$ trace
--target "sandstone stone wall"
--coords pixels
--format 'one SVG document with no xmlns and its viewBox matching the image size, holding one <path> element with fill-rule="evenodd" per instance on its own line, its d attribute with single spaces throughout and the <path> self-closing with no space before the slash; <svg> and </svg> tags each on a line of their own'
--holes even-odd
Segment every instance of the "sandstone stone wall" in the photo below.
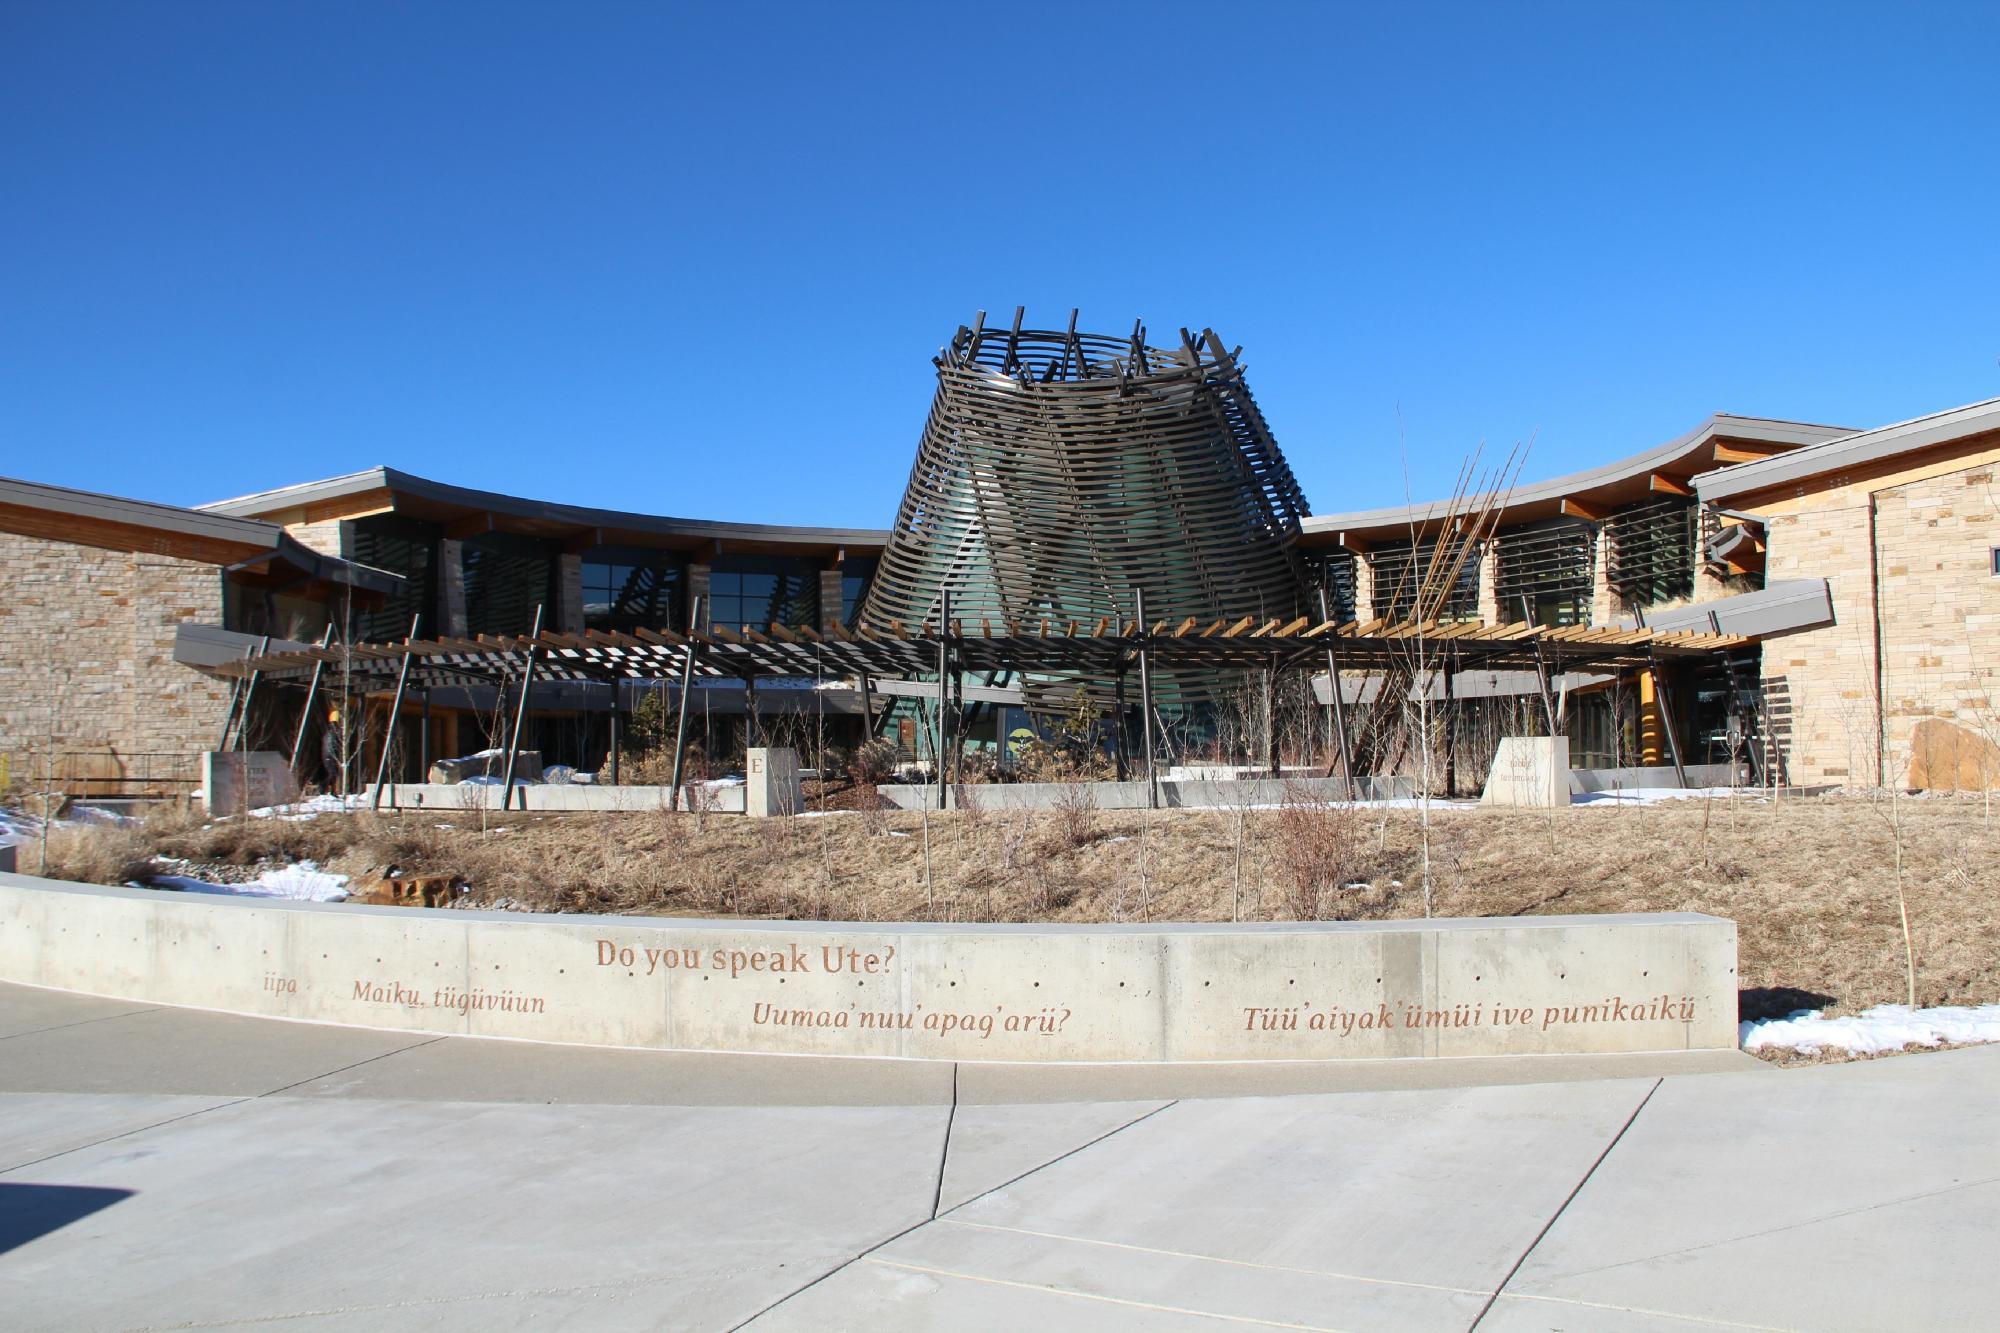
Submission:
<svg viewBox="0 0 2000 1333">
<path fill-rule="evenodd" d="M 1876 662 L 1874 636 L 1875 602 L 1871 576 L 1870 495 L 1842 496 L 1820 508 L 1768 517 L 1767 582 L 1820 576 L 1826 578 L 1835 622 L 1818 630 L 1775 638 L 1763 644 L 1763 667 L 1768 707 L 1789 725 L 1780 728 L 1787 777 L 1793 782 L 1874 785 L 1880 781 L 1877 760 L 1879 718 L 1875 702 Z"/>
<path fill-rule="evenodd" d="M 324 555 L 343 557 L 351 555 L 345 546 L 342 520 L 331 519 L 322 522 L 292 524 L 287 526 L 286 532 L 301 544 Z"/>
<path fill-rule="evenodd" d="M 1876 498 L 1877 576 L 1883 627 L 1883 695 L 1889 772 L 1899 780 L 1926 786 L 1982 786 L 2000 781 L 1989 757 L 2000 738 L 2000 580 L 1992 573 L 1991 550 L 2000 544 L 1998 467 L 1989 464 L 1882 490 Z"/>
<path fill-rule="evenodd" d="M 213 747 L 229 704 L 226 685 L 172 660 L 175 626 L 183 621 L 218 624 L 222 616 L 222 575 L 215 566 L 160 556 L 111 551 L 0 532 L 0 752 L 15 780 L 41 768 L 54 717 L 56 751 L 90 756 L 71 765 L 101 778 L 107 768 L 134 780 L 147 773 L 197 777 L 197 755 Z"/>
<path fill-rule="evenodd" d="M 1836 620 L 1830 627 L 1767 641 L 1763 652 L 1767 694 L 1790 714 L 1787 767 L 1793 781 L 1872 785 L 1889 780 L 1939 786 L 1942 773 L 1963 768 L 1955 757 L 1929 753 L 1960 739 L 1967 753 L 1980 753 L 1975 741 L 2000 737 L 2000 580 L 1992 576 L 1990 549 L 2000 543 L 1995 462 L 1982 461 L 1900 482 L 1889 476 L 1790 498 L 1781 512 L 1767 513 L 1767 579 L 1826 577 Z M 1919 738 L 1916 724 L 1930 718 L 1952 728 L 1927 727 Z M 1920 738 L 1924 755 L 1912 754 Z"/>
</svg>

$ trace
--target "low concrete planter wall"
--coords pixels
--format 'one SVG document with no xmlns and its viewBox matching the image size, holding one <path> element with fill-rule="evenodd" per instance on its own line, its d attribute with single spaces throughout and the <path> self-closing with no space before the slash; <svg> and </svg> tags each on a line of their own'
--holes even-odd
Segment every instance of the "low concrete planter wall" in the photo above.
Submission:
<svg viewBox="0 0 2000 1333">
<path fill-rule="evenodd" d="M 1737 1036 L 1735 923 L 1695 914 L 1280 925 L 1022 926 L 696 921 L 464 912 L 257 901 L 76 885 L 0 874 L 0 979 L 173 1005 L 384 1028 L 663 1049 L 1013 1061 L 1195 1061 L 1422 1057 L 1733 1048 Z"/>
<path fill-rule="evenodd" d="M 661 812 L 670 808 L 668 786 L 660 785 L 535 784 L 517 785 L 511 809 L 535 812 Z M 440 811 L 500 809 L 503 790 L 499 785 L 391 784 L 385 788 L 382 805 L 388 809 Z M 709 788 L 707 809 L 723 813 L 743 813 L 745 808 L 745 789 L 741 784 Z"/>
<path fill-rule="evenodd" d="M 1278 805 L 1305 792 L 1324 800 L 1341 801 L 1352 799 L 1347 782 L 1341 778 L 1265 779 L 1244 780 L 1181 781 L 1163 780 L 1159 783 L 1161 808 L 1217 808 Z M 1084 792 L 1095 809 L 1106 810 L 1148 809 L 1147 785 L 1144 779 L 1079 783 L 1005 783 L 975 784 L 962 789 L 984 809 L 1052 809 Z M 1414 782 L 1402 777 L 1363 777 L 1359 784 L 1363 799 L 1406 799 L 1415 796 Z M 915 810 L 936 799 L 936 787 L 904 783 L 878 787 L 883 798 L 900 809 Z"/>
</svg>

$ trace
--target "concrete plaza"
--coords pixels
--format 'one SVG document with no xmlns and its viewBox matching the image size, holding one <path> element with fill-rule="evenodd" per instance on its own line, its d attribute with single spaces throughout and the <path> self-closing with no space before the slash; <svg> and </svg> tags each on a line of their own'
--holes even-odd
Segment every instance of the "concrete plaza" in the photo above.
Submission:
<svg viewBox="0 0 2000 1333">
<path fill-rule="evenodd" d="M 2000 1275 L 1989 1261 L 2000 1179 L 2000 1049 L 1971 1049 L 1837 1067 L 1776 1071 L 1736 1053 L 1197 1067 L 1036 1067 L 593 1050 L 277 1022 L 0 985 L 0 1323 L 11 1329 L 149 1329 L 271 1323 L 303 1328 L 1042 1329 L 1652 1330 L 1988 1328 L 2000 1303 Z"/>
</svg>

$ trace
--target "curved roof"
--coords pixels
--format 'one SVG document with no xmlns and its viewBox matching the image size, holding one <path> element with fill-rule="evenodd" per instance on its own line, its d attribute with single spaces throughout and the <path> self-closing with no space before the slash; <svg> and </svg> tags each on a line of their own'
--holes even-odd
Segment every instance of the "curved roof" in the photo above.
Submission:
<svg viewBox="0 0 2000 1333">
<path fill-rule="evenodd" d="M 107 549 L 151 553 L 247 571 L 279 563 L 311 578 L 385 595 L 403 586 L 403 576 L 308 549 L 276 523 L 91 492 L 0 476 L 0 531 Z"/>
<path fill-rule="evenodd" d="M 1603 507 L 1630 502 L 1651 493 L 1692 494 L 1691 477 L 1720 463 L 1743 463 L 1853 434 L 1851 428 L 1715 413 L 1690 432 L 1651 449 L 1590 469 L 1515 487 L 1506 495 L 1504 511 L 1509 521 L 1517 522 L 1569 514 L 1590 518 Z M 1305 533 L 1340 537 L 1405 533 L 1414 519 L 1419 525 L 1482 510 L 1493 501 L 1490 494 L 1463 498 L 1455 508 L 1448 500 L 1312 516 L 1304 522 Z"/>
<path fill-rule="evenodd" d="M 1778 457 L 1740 464 L 1709 473 L 1696 481 L 1703 500 L 1718 500 L 1804 480 L 1832 471 L 1854 468 L 2000 430 L 2000 399 L 1989 399 L 1864 431 L 1848 433 Z"/>
<path fill-rule="evenodd" d="M 482 516 L 504 520 L 490 525 L 551 536 L 595 531 L 609 545 L 623 536 L 674 538 L 692 544 L 723 540 L 750 549 L 880 547 L 890 534 L 882 529 L 739 523 L 691 519 L 555 503 L 442 483 L 383 466 L 358 472 L 211 503 L 200 508 L 209 513 L 278 518 L 307 510 L 304 519 L 286 517 L 280 521 L 314 521 L 310 510 L 329 516 L 387 510 L 445 522 L 476 522 Z"/>
</svg>

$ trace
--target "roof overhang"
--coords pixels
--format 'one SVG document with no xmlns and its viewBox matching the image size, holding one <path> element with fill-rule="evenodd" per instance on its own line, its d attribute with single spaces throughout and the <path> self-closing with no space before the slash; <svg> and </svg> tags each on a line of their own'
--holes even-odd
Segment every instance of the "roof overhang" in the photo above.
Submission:
<svg viewBox="0 0 2000 1333">
<path fill-rule="evenodd" d="M 181 559 L 218 566 L 247 582 L 324 582 L 384 596 L 403 586 L 402 576 L 315 552 L 299 543 L 275 523 L 118 497 L 10 478 L 0 478 L 0 530 L 57 542 Z"/>
<path fill-rule="evenodd" d="M 505 531 L 559 541 L 574 551 L 602 545 L 648 545 L 747 552 L 835 554 L 876 552 L 888 542 L 888 530 L 717 522 L 570 505 L 450 485 L 386 467 L 378 468 L 203 505 L 209 513 L 259 517 L 280 522 L 311 522 L 389 512 L 441 524 L 449 537 L 465 538 L 489 531 Z"/>
<path fill-rule="evenodd" d="M 1991 399 L 1866 431 L 1853 432 L 1778 456 L 1711 471 L 1694 478 L 1699 497 L 1707 503 L 1793 485 L 1830 473 L 1846 472 L 2000 431 L 2000 399 Z"/>
<path fill-rule="evenodd" d="M 1662 445 L 1603 466 L 1513 488 L 1502 497 L 1484 494 L 1447 501 L 1311 516 L 1302 524 L 1309 545 L 1339 544 L 1360 551 L 1372 542 L 1404 538 L 1483 511 L 1500 500 L 1504 521 L 1513 524 L 1566 517 L 1597 521 L 1614 509 L 1656 495 L 1692 496 L 1694 477 L 1720 463 L 1742 462 L 1745 458 L 1776 457 L 1852 433 L 1849 428 L 1715 413 L 1692 431 Z"/>
</svg>

